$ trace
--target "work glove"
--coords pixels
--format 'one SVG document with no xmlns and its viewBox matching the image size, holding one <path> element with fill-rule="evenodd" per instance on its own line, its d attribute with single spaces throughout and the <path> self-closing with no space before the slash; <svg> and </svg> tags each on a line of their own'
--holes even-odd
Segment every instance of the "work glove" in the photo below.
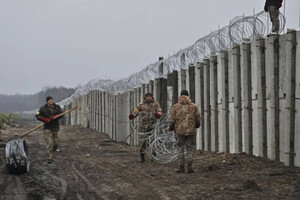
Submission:
<svg viewBox="0 0 300 200">
<path fill-rule="evenodd" d="M 174 128 L 171 126 L 169 126 L 169 131 L 174 131 Z"/>
<path fill-rule="evenodd" d="M 158 119 L 161 117 L 161 114 L 157 112 L 155 114 L 154 112 L 154 116 L 157 120 Z"/>
<path fill-rule="evenodd" d="M 50 117 L 50 121 L 54 120 L 58 115 L 53 115 Z"/>
<path fill-rule="evenodd" d="M 131 114 L 128 116 L 129 120 L 130 120 L 134 119 L 134 115 L 132 114 Z"/>
<path fill-rule="evenodd" d="M 196 121 L 195 125 L 197 129 L 198 128 L 199 128 L 201 124 L 200 125 L 200 121 Z"/>
<path fill-rule="evenodd" d="M 276 5 L 278 9 L 282 7 L 282 0 L 277 0 Z"/>
<path fill-rule="evenodd" d="M 51 121 L 50 118 L 46 118 L 42 117 L 39 119 L 46 124 L 50 122 Z"/>
<path fill-rule="evenodd" d="M 267 12 L 268 12 L 268 6 L 266 4 L 264 7 L 264 11 Z"/>
</svg>

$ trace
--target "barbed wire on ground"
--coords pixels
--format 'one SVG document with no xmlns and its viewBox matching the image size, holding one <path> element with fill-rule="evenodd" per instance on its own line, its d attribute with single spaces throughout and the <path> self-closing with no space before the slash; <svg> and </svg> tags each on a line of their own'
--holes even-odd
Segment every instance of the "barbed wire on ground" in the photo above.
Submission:
<svg viewBox="0 0 300 200">
<path fill-rule="evenodd" d="M 77 114 L 82 115 L 87 118 L 92 114 L 107 118 L 117 123 L 129 123 L 131 131 L 130 135 L 133 137 L 137 137 L 136 140 L 145 139 L 148 147 L 148 151 L 147 152 L 149 156 L 153 161 L 161 163 L 167 163 L 172 161 L 176 159 L 178 155 L 177 144 L 176 139 L 176 135 L 173 131 L 169 131 L 169 113 L 165 113 L 158 119 L 154 118 L 154 113 L 150 113 L 142 111 L 132 120 L 117 120 L 113 118 L 106 114 L 102 114 L 94 111 L 84 112 L 77 111 Z M 141 128 L 142 123 L 145 122 L 145 119 L 151 121 L 151 123 L 147 123 L 146 127 L 142 128 L 147 131 L 142 131 Z"/>
<path fill-rule="evenodd" d="M 223 51 L 230 50 L 235 45 L 252 42 L 257 37 L 265 37 L 271 32 L 271 24 L 269 14 L 263 11 L 262 12 L 249 16 L 240 16 L 236 17 L 230 21 L 229 25 L 212 32 L 209 34 L 199 39 L 192 45 L 176 52 L 167 58 L 148 65 L 139 72 L 131 74 L 129 77 L 123 78 L 116 81 L 108 79 L 95 79 L 90 81 L 76 90 L 74 94 L 58 103 L 63 106 L 67 105 L 77 98 L 88 93 L 90 91 L 94 90 L 105 91 L 116 94 L 117 93 L 121 93 L 132 90 L 156 78 L 166 77 L 169 72 L 180 69 L 187 68 L 190 63 L 195 63 L 200 62 L 204 59 L 209 57 L 212 52 L 217 53 Z M 286 21 L 284 16 L 280 13 L 279 17 L 280 25 L 279 33 L 283 32 Z M 163 64 L 163 70 L 159 67 Z"/>
<path fill-rule="evenodd" d="M 178 155 L 177 151 L 176 134 L 172 131 L 170 132 L 168 128 L 169 126 L 169 113 L 165 113 L 158 119 L 154 118 L 153 114 L 144 112 L 140 112 L 139 115 L 143 114 L 143 117 L 155 123 L 149 123 L 148 126 L 143 128 L 147 131 L 143 132 L 140 128 L 144 119 L 141 117 L 137 117 L 131 124 L 131 129 L 137 134 L 139 138 L 145 139 L 148 147 L 148 151 L 147 152 L 149 156 L 153 161 L 161 163 L 165 163 L 170 162 L 176 159 Z"/>
</svg>

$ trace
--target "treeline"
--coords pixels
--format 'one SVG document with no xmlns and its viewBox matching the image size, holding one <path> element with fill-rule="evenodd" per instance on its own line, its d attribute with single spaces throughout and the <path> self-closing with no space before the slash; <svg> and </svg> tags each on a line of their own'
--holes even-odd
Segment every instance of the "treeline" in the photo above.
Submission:
<svg viewBox="0 0 300 200">
<path fill-rule="evenodd" d="M 22 95 L 18 94 L 14 95 L 1 95 L 0 93 L 0 113 L 8 113 L 15 112 L 28 111 L 33 110 L 40 107 L 46 103 L 46 98 L 47 96 L 51 96 L 53 97 L 55 102 L 58 102 L 74 94 L 75 90 L 76 89 L 70 88 L 59 87 L 59 88 L 55 87 L 51 88 L 47 87 L 38 93 L 30 95 Z"/>
</svg>

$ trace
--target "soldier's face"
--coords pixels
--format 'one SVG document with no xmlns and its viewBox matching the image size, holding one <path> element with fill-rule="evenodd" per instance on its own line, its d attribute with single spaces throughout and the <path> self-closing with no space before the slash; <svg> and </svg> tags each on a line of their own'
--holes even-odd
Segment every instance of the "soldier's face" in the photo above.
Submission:
<svg viewBox="0 0 300 200">
<path fill-rule="evenodd" d="M 152 100 L 152 96 L 148 95 L 147 97 L 146 95 L 146 101 L 151 101 Z"/>
<path fill-rule="evenodd" d="M 51 106 L 54 104 L 54 100 L 52 99 L 51 99 L 47 101 L 47 103 L 50 107 Z"/>
</svg>

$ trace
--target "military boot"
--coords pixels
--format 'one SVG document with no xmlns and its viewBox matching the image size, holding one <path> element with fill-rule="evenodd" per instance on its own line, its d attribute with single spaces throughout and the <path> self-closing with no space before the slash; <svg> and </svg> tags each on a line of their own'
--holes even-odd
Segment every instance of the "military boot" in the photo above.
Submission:
<svg viewBox="0 0 300 200">
<path fill-rule="evenodd" d="M 177 173 L 184 173 L 185 172 L 184 165 L 180 165 L 179 169 L 175 172 Z"/>
<path fill-rule="evenodd" d="M 192 162 L 188 162 L 187 172 L 189 173 L 193 173 L 194 171 L 192 167 Z"/>
<path fill-rule="evenodd" d="M 146 154 L 142 153 L 140 155 L 141 160 L 140 161 L 141 163 L 145 162 L 145 155 Z"/>
</svg>

